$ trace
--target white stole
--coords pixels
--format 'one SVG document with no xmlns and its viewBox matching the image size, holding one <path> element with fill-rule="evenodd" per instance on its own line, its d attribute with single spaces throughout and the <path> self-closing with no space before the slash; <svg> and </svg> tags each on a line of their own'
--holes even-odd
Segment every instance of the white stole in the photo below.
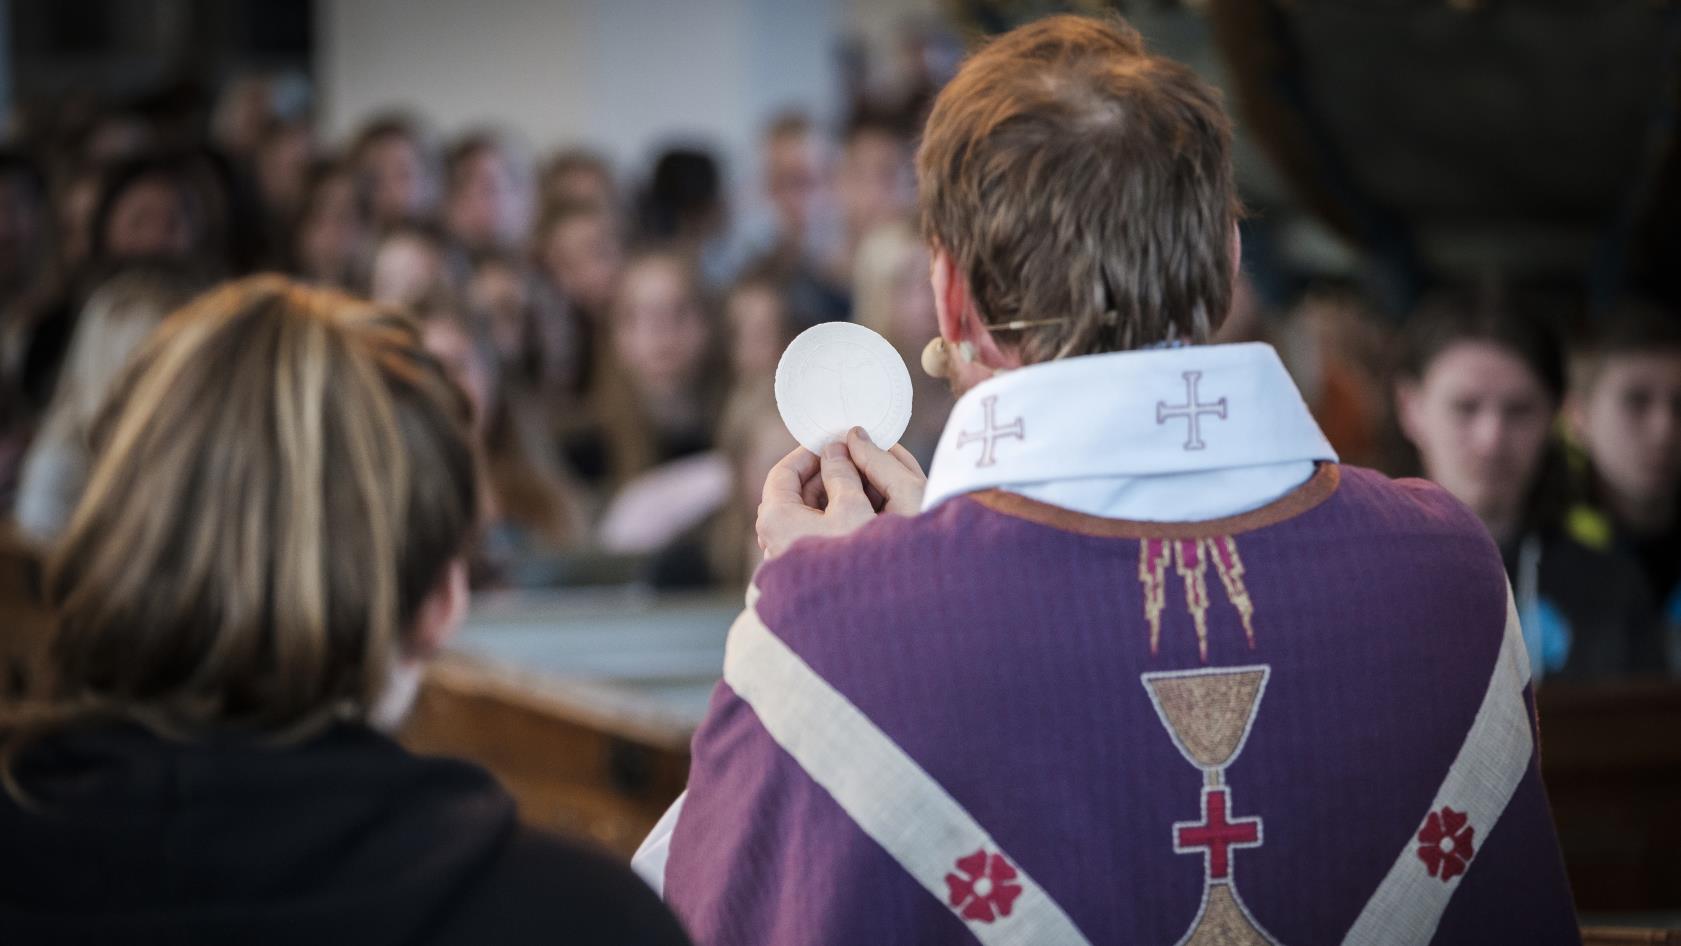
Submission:
<svg viewBox="0 0 1681 946">
<path fill-rule="evenodd" d="M 984 382 L 965 394 L 954 407 L 933 460 L 923 510 L 965 493 L 1000 487 L 1074 511 L 1116 518 L 1192 521 L 1240 513 L 1275 500 L 1310 477 L 1315 462 L 1338 459 L 1273 349 L 1266 344 L 1250 343 L 1114 353 L 1066 359 L 1010 371 Z"/>
</svg>

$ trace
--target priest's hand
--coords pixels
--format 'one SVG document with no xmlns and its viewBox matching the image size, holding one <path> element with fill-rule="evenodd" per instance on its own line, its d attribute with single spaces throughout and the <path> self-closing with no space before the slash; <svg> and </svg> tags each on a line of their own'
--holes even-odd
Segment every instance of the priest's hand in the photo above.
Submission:
<svg viewBox="0 0 1681 946">
<path fill-rule="evenodd" d="M 854 428 L 845 441 L 827 446 L 822 458 L 800 447 L 779 462 L 767 477 L 757 520 L 757 539 L 768 560 L 780 554 L 796 541 L 811 536 L 842 536 L 852 532 L 882 514 L 911 516 L 920 512 L 926 478 L 915 458 L 899 444 L 885 451 L 873 445 L 862 430 Z"/>
</svg>

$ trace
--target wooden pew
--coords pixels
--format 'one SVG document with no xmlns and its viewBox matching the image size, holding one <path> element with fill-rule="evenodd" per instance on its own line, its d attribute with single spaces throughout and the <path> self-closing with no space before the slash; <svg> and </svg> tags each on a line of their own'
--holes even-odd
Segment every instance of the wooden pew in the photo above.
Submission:
<svg viewBox="0 0 1681 946">
<path fill-rule="evenodd" d="M 655 600 L 642 593 L 622 591 L 482 597 L 459 641 L 432 668 L 402 738 L 413 750 L 468 757 L 494 771 L 512 791 L 527 821 L 591 840 L 628 857 L 686 783 L 689 740 L 721 671 L 724 637 L 741 604 L 739 597 Z"/>
<path fill-rule="evenodd" d="M 1578 909 L 1586 912 L 1681 911 L 1681 784 L 1681 683 L 1653 680 L 1590 685 L 1544 682 L 1537 692 L 1542 767 Z"/>
<path fill-rule="evenodd" d="M 1681 931 L 1653 929 L 1592 927 L 1583 927 L 1583 946 L 1681 946 Z"/>
</svg>

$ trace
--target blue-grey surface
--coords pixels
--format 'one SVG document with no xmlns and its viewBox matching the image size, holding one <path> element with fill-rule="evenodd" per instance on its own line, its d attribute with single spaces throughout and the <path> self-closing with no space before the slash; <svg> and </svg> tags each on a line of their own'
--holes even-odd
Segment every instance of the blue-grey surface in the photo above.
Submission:
<svg viewBox="0 0 1681 946">
<path fill-rule="evenodd" d="M 525 675 L 541 678 L 544 688 L 565 695 L 584 698 L 610 709 L 635 711 L 692 726 L 702 718 L 710 692 L 722 673 L 723 647 L 728 628 L 743 605 L 738 597 L 658 597 L 636 590 L 612 589 L 573 592 L 505 593 L 478 595 L 464 630 L 451 645 L 452 651 Z"/>
</svg>

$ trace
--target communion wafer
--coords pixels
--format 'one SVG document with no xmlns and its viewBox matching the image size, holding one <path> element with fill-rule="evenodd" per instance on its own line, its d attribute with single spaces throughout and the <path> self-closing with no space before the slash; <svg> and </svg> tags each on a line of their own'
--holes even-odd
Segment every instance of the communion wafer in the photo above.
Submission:
<svg viewBox="0 0 1681 946">
<path fill-rule="evenodd" d="M 775 398 L 783 421 L 798 443 L 817 454 L 828 443 L 844 439 L 851 427 L 863 427 L 873 443 L 884 449 L 898 442 L 908 426 L 912 404 L 912 382 L 902 357 L 884 337 L 869 329 L 851 322 L 820 323 L 799 335 L 783 353 L 775 374 Z"/>
</svg>

